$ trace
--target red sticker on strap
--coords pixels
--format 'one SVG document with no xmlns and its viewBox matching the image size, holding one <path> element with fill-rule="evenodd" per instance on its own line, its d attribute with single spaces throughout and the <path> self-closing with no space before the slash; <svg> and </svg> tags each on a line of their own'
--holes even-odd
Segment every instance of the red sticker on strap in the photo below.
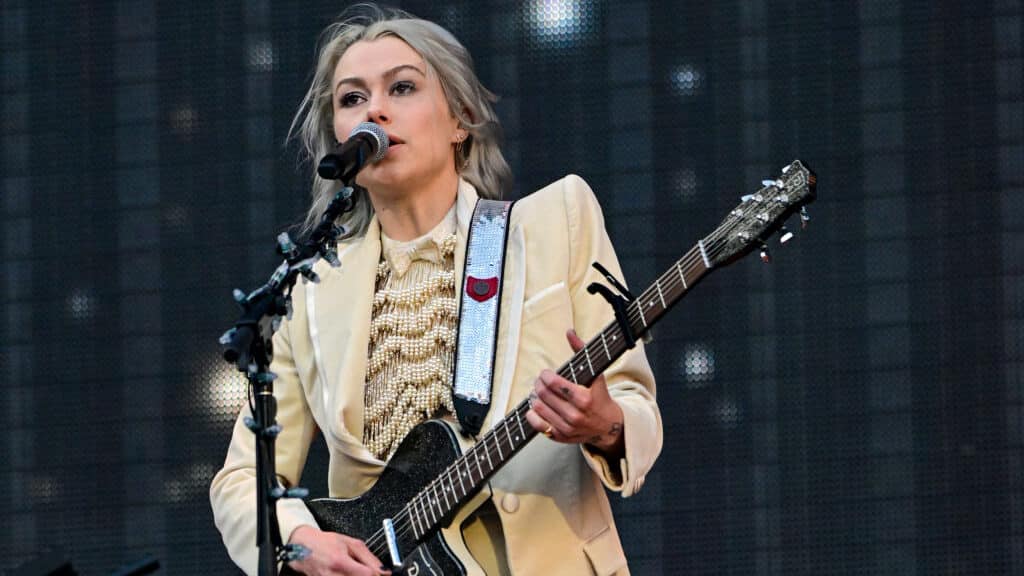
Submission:
<svg viewBox="0 0 1024 576">
<path fill-rule="evenodd" d="M 495 296 L 497 292 L 498 282 L 497 276 L 485 279 L 479 279 L 468 275 L 466 283 L 466 292 L 470 297 L 479 302 L 483 302 Z"/>
</svg>

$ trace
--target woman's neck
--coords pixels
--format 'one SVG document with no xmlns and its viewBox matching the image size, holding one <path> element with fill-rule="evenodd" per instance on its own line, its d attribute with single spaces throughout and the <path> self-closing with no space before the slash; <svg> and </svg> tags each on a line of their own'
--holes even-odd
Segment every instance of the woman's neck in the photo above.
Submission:
<svg viewBox="0 0 1024 576">
<path fill-rule="evenodd" d="M 399 241 L 408 241 L 424 235 L 437 226 L 448 212 L 456 200 L 459 178 L 455 172 L 450 175 L 445 174 L 428 185 L 413 191 L 377 193 L 370 189 L 370 195 L 382 232 L 389 238 Z"/>
</svg>

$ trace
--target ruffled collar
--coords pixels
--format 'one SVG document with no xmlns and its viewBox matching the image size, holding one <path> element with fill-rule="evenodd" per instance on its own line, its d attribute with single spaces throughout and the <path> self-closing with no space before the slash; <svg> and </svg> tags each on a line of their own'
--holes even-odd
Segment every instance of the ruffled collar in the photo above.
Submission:
<svg viewBox="0 0 1024 576">
<path fill-rule="evenodd" d="M 404 276 L 413 262 L 423 260 L 442 265 L 446 256 L 453 252 L 457 227 L 456 208 L 454 204 L 444 218 L 429 232 L 418 238 L 407 241 L 399 241 L 391 239 L 381 230 L 381 254 L 393 273 L 400 277 Z"/>
</svg>

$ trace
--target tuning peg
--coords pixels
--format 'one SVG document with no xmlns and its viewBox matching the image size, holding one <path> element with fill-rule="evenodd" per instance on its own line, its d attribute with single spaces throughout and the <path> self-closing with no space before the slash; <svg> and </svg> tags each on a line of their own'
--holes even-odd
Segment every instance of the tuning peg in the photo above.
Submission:
<svg viewBox="0 0 1024 576">
<path fill-rule="evenodd" d="M 807 212 L 806 207 L 801 207 L 800 215 L 801 223 L 801 227 L 805 229 L 810 221 L 810 217 Z"/>
<path fill-rule="evenodd" d="M 247 296 L 242 290 L 235 288 L 232 293 L 233 298 L 237 303 L 241 304 L 246 301 Z"/>
<path fill-rule="evenodd" d="M 784 244 L 793 238 L 793 234 L 784 224 L 779 231 L 780 236 L 779 239 L 780 244 Z"/>
<path fill-rule="evenodd" d="M 760 257 L 763 262 L 767 264 L 771 264 L 771 257 L 770 252 L 766 244 L 762 244 L 760 253 Z"/>
</svg>

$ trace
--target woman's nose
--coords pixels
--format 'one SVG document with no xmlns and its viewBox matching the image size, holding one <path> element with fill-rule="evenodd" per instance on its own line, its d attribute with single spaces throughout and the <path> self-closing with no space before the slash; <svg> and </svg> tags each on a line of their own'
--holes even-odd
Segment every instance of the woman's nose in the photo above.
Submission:
<svg viewBox="0 0 1024 576">
<path fill-rule="evenodd" d="M 368 108 L 368 120 L 378 124 L 387 124 L 390 120 L 390 116 L 383 98 L 374 98 Z"/>
</svg>

